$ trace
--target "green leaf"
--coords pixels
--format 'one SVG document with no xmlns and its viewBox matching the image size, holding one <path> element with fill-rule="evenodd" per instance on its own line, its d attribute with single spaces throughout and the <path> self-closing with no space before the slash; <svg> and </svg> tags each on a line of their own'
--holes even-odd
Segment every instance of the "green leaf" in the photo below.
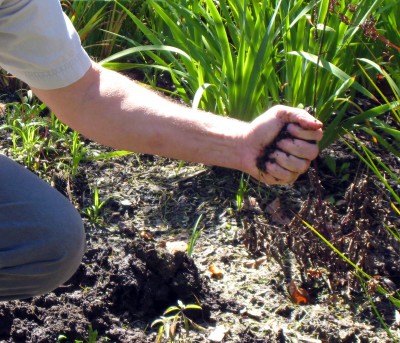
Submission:
<svg viewBox="0 0 400 343">
<path fill-rule="evenodd" d="M 290 54 L 301 57 L 323 68 L 339 79 L 347 83 L 349 79 L 353 78 L 347 74 L 342 70 L 333 64 L 318 56 L 302 51 L 293 51 L 288 53 Z M 375 101 L 377 101 L 376 97 L 358 82 L 354 81 L 351 86 L 362 94 Z"/>
<path fill-rule="evenodd" d="M 191 309 L 202 310 L 202 307 L 198 305 L 194 304 L 190 304 L 186 305 L 185 309 Z"/>
<path fill-rule="evenodd" d="M 182 310 L 178 307 L 176 306 L 173 306 L 169 307 L 166 311 L 165 309 L 164 315 L 168 314 L 175 311 L 179 311 Z"/>
<path fill-rule="evenodd" d="M 160 45 L 146 45 L 144 46 L 140 46 L 127 49 L 112 55 L 106 58 L 99 62 L 100 65 L 104 65 L 102 64 L 113 61 L 130 55 L 133 54 L 146 51 L 165 51 L 179 54 L 189 60 L 191 60 L 191 58 L 187 53 L 180 49 L 176 48 L 172 46 Z"/>
</svg>

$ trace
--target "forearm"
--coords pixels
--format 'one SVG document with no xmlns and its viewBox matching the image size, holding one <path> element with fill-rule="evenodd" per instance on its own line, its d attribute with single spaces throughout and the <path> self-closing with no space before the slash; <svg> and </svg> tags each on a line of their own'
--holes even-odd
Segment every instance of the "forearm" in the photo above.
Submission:
<svg viewBox="0 0 400 343">
<path fill-rule="evenodd" d="M 240 169 L 240 155 L 236 153 L 245 126 L 250 124 L 199 111 L 195 111 L 166 99 L 118 74 L 94 65 L 92 69 L 80 80 L 74 85 L 58 90 L 45 91 L 34 89 L 35 93 L 51 108 L 62 121 L 85 136 L 102 144 L 115 148 L 157 155 L 207 164 Z"/>
<path fill-rule="evenodd" d="M 197 111 L 175 103 L 162 97 L 115 72 L 109 71 L 93 63 L 92 68 L 78 81 L 68 87 L 52 90 L 33 89 L 36 95 L 53 110 L 60 120 L 90 139 L 113 148 L 158 155 L 172 158 L 241 170 L 261 181 L 270 184 L 282 184 L 294 182 L 301 173 L 305 172 L 318 153 L 318 146 L 308 141 L 319 141 L 322 137 L 322 124 L 303 110 L 282 106 L 275 106 L 255 119 L 251 124 L 201 111 Z M 288 132 L 292 137 L 278 142 L 275 150 L 265 157 L 264 166 L 256 162 L 260 155 L 265 154 L 265 147 L 271 144 L 286 124 Z"/>
</svg>

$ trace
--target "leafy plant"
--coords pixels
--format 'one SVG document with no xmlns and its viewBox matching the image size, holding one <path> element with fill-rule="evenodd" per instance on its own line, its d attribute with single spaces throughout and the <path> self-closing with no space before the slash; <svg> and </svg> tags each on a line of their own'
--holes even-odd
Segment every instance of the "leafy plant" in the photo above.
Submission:
<svg viewBox="0 0 400 343">
<path fill-rule="evenodd" d="M 241 177 L 238 190 L 237 189 L 236 196 L 236 201 L 237 211 L 239 212 L 242 210 L 244 202 L 244 200 L 248 190 L 248 177 L 246 181 L 244 179 L 244 174 L 242 174 Z"/>
<path fill-rule="evenodd" d="M 290 73 L 287 80 L 295 84 L 294 90 L 288 87 L 284 95 L 292 105 L 311 104 L 318 118 L 325 123 L 325 132 L 324 137 L 320 144 L 322 150 L 337 140 L 344 131 L 351 131 L 370 125 L 370 119 L 380 115 L 398 105 L 394 103 L 381 107 L 378 98 L 365 83 L 367 79 L 358 61 L 360 57 L 369 56 L 372 60 L 379 61 L 377 52 L 370 42 L 371 32 L 377 30 L 375 17 L 383 15 L 388 8 L 383 9 L 379 6 L 382 2 L 375 0 L 368 0 L 346 3 L 342 1 L 321 0 L 317 14 L 307 18 L 312 25 L 312 29 L 306 29 L 307 44 L 298 42 L 292 43 L 292 49 L 287 51 L 287 58 L 286 71 Z M 356 97 L 370 98 L 370 107 L 378 106 L 368 119 L 358 114 L 369 109 L 360 108 L 356 103 Z M 292 93 L 296 97 L 291 101 Z M 304 33 L 301 29 L 297 32 Z"/>
<path fill-rule="evenodd" d="M 46 158 L 47 154 L 54 149 L 53 143 L 46 133 L 46 120 L 39 115 L 44 110 L 45 106 L 40 104 L 20 103 L 8 104 L 8 109 L 5 115 L 5 124 L 1 125 L 0 129 L 9 131 L 12 143 L 11 153 L 15 158 L 23 163 L 29 168 L 34 169 L 38 169 L 40 164 L 40 158 L 42 157 Z"/>
<path fill-rule="evenodd" d="M 358 115 L 348 115 L 358 109 L 353 97 L 361 95 L 371 99 L 371 104 L 378 104 L 378 98 L 364 85 L 365 79 L 356 58 L 368 56 L 378 62 L 379 50 L 369 41 L 378 38 L 387 43 L 394 37 L 392 29 L 388 39 L 376 29 L 377 20 L 400 8 L 389 1 L 385 7 L 377 0 L 348 1 L 318 0 L 314 1 L 294 0 L 280 0 L 264 2 L 224 0 L 217 3 L 210 0 L 196 1 L 190 4 L 183 1 L 151 1 L 147 2 L 153 10 L 148 24 L 119 3 L 133 23 L 143 34 L 149 43 L 144 45 L 126 36 L 119 37 L 134 46 L 101 61 L 104 66 L 117 70 L 132 68 L 152 68 L 170 73 L 177 94 L 188 104 L 218 113 L 246 120 L 250 120 L 275 103 L 284 102 L 292 106 L 311 107 L 319 119 L 325 123 L 325 135 L 320 145 L 322 149 L 333 143 L 344 130 L 351 131 L 368 124 L 370 120 Z M 377 116 L 398 105 L 392 103 L 375 109 L 373 116 Z M 122 60 L 134 53 L 137 63 L 127 63 Z M 389 31 L 387 21 L 384 28 Z M 391 14 L 391 24 L 395 20 Z"/>
<path fill-rule="evenodd" d="M 190 328 L 192 327 L 197 330 L 204 331 L 204 328 L 197 324 L 186 315 L 187 310 L 202 310 L 201 306 L 194 304 L 190 304 L 186 305 L 182 303 L 182 301 L 178 300 L 178 305 L 169 307 L 160 318 L 154 321 L 151 325 L 153 327 L 159 325 L 158 333 L 156 338 L 155 343 L 161 343 L 163 336 L 169 343 L 181 341 L 180 339 L 186 340 L 189 336 Z"/>
<path fill-rule="evenodd" d="M 374 289 L 379 283 L 380 282 L 375 279 L 371 279 L 370 283 L 364 281 L 362 277 L 359 277 L 359 280 L 364 292 L 366 295 L 372 309 L 382 326 L 385 330 L 390 338 L 395 342 L 397 343 L 398 341 L 391 331 L 389 327 L 386 323 L 378 309 L 375 304 L 374 301 L 373 297 Z"/>
<path fill-rule="evenodd" d="M 27 85 L 3 69 L 0 68 L 0 89 L 4 92 L 10 93 L 14 93 L 22 89 L 26 89 Z"/>
<path fill-rule="evenodd" d="M 332 173 L 334 175 L 338 177 L 343 182 L 348 180 L 350 176 L 349 171 L 350 165 L 351 167 L 350 162 L 345 162 L 339 165 L 338 164 L 335 158 L 329 155 L 324 158 L 324 162 L 325 164 Z"/>
<path fill-rule="evenodd" d="M 199 224 L 200 224 L 202 218 L 202 214 L 200 214 L 196 221 L 195 225 L 193 227 L 189 242 L 188 246 L 187 251 L 188 256 L 192 256 L 196 243 L 198 240 L 202 232 L 202 228 L 199 228 Z"/>
<path fill-rule="evenodd" d="M 334 252 L 345 262 L 352 267 L 354 273 L 360 281 L 360 282 L 366 293 L 367 298 L 370 299 L 371 307 L 377 315 L 378 319 L 382 322 L 383 320 L 376 308 L 371 300 L 370 293 L 374 293 L 376 292 L 388 299 L 400 310 L 400 296 L 399 292 L 395 292 L 389 289 L 385 283 L 379 282 L 379 278 L 374 278 L 368 274 L 361 268 L 347 257 L 332 243 L 325 237 L 315 228 L 312 225 L 301 219 L 304 225 L 318 237 L 319 237 L 324 244 L 330 249 Z M 390 337 L 394 338 L 392 334 L 385 323 L 384 326 Z M 368 288 L 364 285 L 373 284 L 370 289 L 366 289 Z"/>
<path fill-rule="evenodd" d="M 116 33 L 125 32 L 129 32 L 135 34 L 125 22 L 126 15 L 117 5 L 114 1 L 78 1 L 62 0 L 63 9 L 70 19 L 78 32 L 83 45 L 88 52 L 97 58 L 103 58 L 113 53 L 118 45 Z M 132 1 L 127 4 L 128 8 L 132 8 L 139 7 L 137 1 Z M 119 45 L 119 49 L 124 48 Z"/>
<path fill-rule="evenodd" d="M 216 112 L 249 120 L 258 114 L 270 104 L 272 99 L 277 102 L 279 98 L 279 81 L 274 79 L 274 60 L 276 52 L 273 42 L 277 35 L 275 21 L 281 3 L 250 1 L 243 4 L 237 1 L 220 1 L 218 5 L 210 0 L 205 1 L 196 1 L 189 5 L 183 1 L 162 2 L 150 0 L 149 5 L 153 8 L 158 18 L 164 22 L 162 28 L 144 26 L 138 17 L 127 11 L 128 15 L 149 41 L 154 49 L 165 51 L 161 57 L 142 46 L 136 46 L 138 52 L 145 53 L 157 63 L 153 67 L 169 71 L 178 93 L 189 104 L 196 93 L 202 95 L 199 107 Z M 123 56 L 119 54 L 104 60 L 105 66 L 123 68 L 124 64 L 110 65 L 110 62 Z M 173 54 L 172 46 L 183 58 Z M 136 66 L 127 64 L 127 68 Z M 131 50 L 125 53 L 136 52 Z"/>
<path fill-rule="evenodd" d="M 85 158 L 87 151 L 87 149 L 84 143 L 80 138 L 80 134 L 76 131 L 72 131 L 70 134 L 70 139 L 68 140 L 69 144 L 70 153 L 71 169 L 71 177 L 75 177 L 76 176 L 79 165 Z"/>
<path fill-rule="evenodd" d="M 95 186 L 93 193 L 93 201 L 92 205 L 82 210 L 82 213 L 87 216 L 92 223 L 97 224 L 101 218 L 100 214 L 101 214 L 102 209 L 108 200 L 100 201 L 99 195 L 97 186 L 96 188 Z"/>
</svg>

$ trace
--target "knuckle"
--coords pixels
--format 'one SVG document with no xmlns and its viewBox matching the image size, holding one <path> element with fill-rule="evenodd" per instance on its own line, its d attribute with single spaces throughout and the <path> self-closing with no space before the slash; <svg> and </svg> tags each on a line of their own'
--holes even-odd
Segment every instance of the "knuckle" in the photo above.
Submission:
<svg viewBox="0 0 400 343">
<path fill-rule="evenodd" d="M 319 154 L 319 149 L 317 145 L 316 144 L 312 147 L 311 154 L 312 159 L 315 159 Z"/>
<path fill-rule="evenodd" d="M 304 173 L 309 169 L 310 165 L 310 161 L 303 160 L 302 164 L 300 168 L 300 173 Z"/>
</svg>

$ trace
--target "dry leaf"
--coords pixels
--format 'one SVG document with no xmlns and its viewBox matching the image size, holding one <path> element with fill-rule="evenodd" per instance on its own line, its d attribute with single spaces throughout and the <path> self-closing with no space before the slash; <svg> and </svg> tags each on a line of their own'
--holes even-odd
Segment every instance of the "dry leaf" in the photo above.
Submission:
<svg viewBox="0 0 400 343">
<path fill-rule="evenodd" d="M 140 234 L 141 237 L 145 240 L 149 241 L 153 241 L 155 240 L 154 238 L 149 232 L 145 231 L 141 231 Z"/>
<path fill-rule="evenodd" d="M 186 252 L 188 248 L 188 244 L 186 242 L 182 241 L 174 241 L 172 242 L 166 242 L 166 246 L 165 244 L 166 249 L 170 254 L 174 254 L 178 252 Z"/>
<path fill-rule="evenodd" d="M 280 198 L 276 198 L 267 206 L 266 210 L 271 216 L 271 220 L 277 224 L 286 225 L 290 223 L 290 219 L 283 214 L 281 206 Z"/>
<path fill-rule="evenodd" d="M 328 305 L 335 305 L 339 304 L 340 300 L 338 296 L 336 294 L 332 294 L 327 297 L 329 298 L 327 298 L 325 303 Z"/>
<path fill-rule="evenodd" d="M 177 321 L 174 320 L 170 326 L 170 333 L 172 337 L 174 337 L 176 332 L 178 322 L 177 324 Z"/>
<path fill-rule="evenodd" d="M 4 114 L 6 110 L 6 105 L 2 103 L 0 103 L 0 114 L 1 116 L 4 115 Z"/>
<path fill-rule="evenodd" d="M 249 261 L 246 261 L 242 264 L 247 268 L 254 268 L 255 264 L 255 260 L 247 260 Z"/>
<path fill-rule="evenodd" d="M 265 256 L 258 258 L 255 262 L 255 267 L 256 269 L 262 264 L 266 261 L 267 261 L 267 257 Z"/>
<path fill-rule="evenodd" d="M 244 264 L 245 267 L 253 269 L 256 269 L 263 263 L 267 260 L 267 257 L 263 256 L 265 257 L 261 257 L 256 260 L 253 260 L 245 261 Z"/>
<path fill-rule="evenodd" d="M 321 270 L 312 269 L 308 269 L 307 271 L 307 275 L 312 278 L 314 279 L 318 279 L 322 277 L 323 275 L 323 271 Z"/>
<path fill-rule="evenodd" d="M 221 279 L 223 276 L 223 271 L 218 267 L 214 264 L 210 264 L 209 267 L 209 271 L 211 272 L 211 276 L 217 279 Z"/>
<path fill-rule="evenodd" d="M 243 208 L 244 210 L 253 211 L 260 214 L 262 213 L 262 211 L 260 207 L 256 198 L 249 196 L 245 198 L 243 202 Z"/>
<path fill-rule="evenodd" d="M 288 287 L 289 293 L 292 299 L 296 304 L 301 305 L 305 305 L 309 304 L 310 300 L 310 298 L 308 292 L 304 289 L 298 286 L 294 280 L 291 280 Z"/>
</svg>

